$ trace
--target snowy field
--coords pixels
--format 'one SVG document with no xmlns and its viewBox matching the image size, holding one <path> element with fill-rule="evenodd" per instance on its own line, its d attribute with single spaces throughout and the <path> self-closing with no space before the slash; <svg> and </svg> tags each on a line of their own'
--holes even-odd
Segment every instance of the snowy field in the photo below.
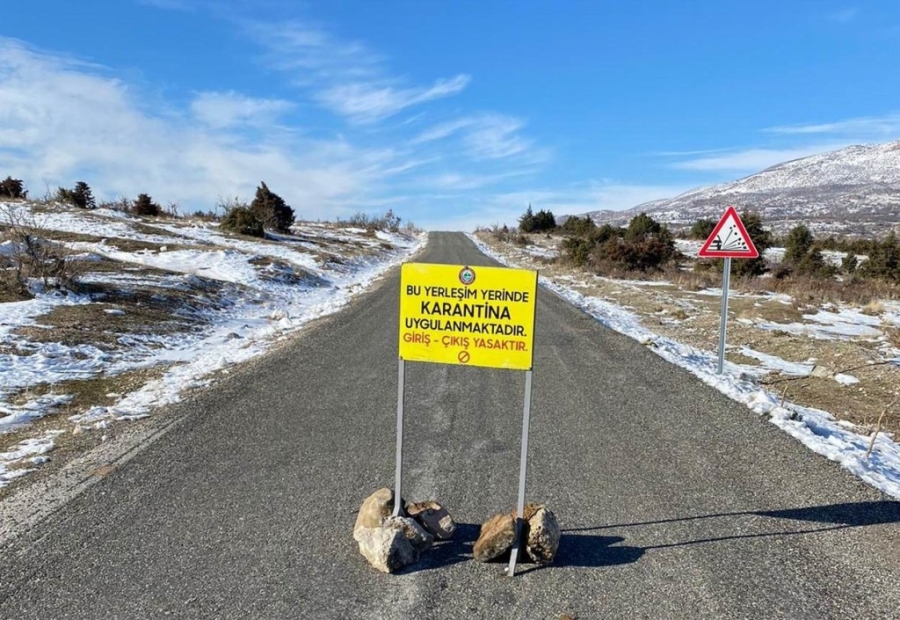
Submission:
<svg viewBox="0 0 900 620">
<path fill-rule="evenodd" d="M 794 362 L 744 346 L 738 348 L 742 356 L 758 362 L 754 365 L 726 362 L 724 375 L 717 374 L 717 352 L 688 345 L 648 329 L 637 313 L 607 299 L 583 294 L 576 289 L 580 283 L 574 276 L 540 277 L 542 285 L 585 311 L 607 327 L 641 342 L 663 358 L 689 371 L 705 383 L 761 415 L 817 453 L 839 464 L 869 484 L 896 498 L 900 498 L 900 447 L 889 433 L 879 433 L 867 458 L 872 438 L 855 425 L 838 419 L 829 412 L 784 400 L 781 394 L 760 384 L 755 380 L 773 371 L 788 377 L 810 377 L 814 372 L 816 361 Z M 900 328 L 900 304 L 888 304 L 880 316 L 871 316 L 856 309 L 831 307 L 803 316 L 804 322 L 780 323 L 741 319 L 762 330 L 777 330 L 834 342 L 850 337 L 868 338 L 875 345 L 880 356 L 876 363 L 900 365 L 900 351 L 886 340 L 882 331 L 884 324 Z M 471 239 L 487 254 L 508 266 L 534 268 L 530 253 L 508 245 L 499 250 L 470 234 Z M 828 375 L 838 386 L 855 386 L 860 379 L 848 373 L 832 373 Z M 655 288 L 669 283 L 644 282 L 618 283 Z M 710 289 L 698 294 L 720 297 L 722 290 Z M 787 304 L 791 300 L 772 297 L 773 301 Z M 691 309 L 688 303 L 681 306 Z"/>
<path fill-rule="evenodd" d="M 186 389 L 209 385 L 212 374 L 260 355 L 281 339 L 317 318 L 336 312 L 388 270 L 412 256 L 425 242 L 425 236 L 337 227 L 329 224 L 297 223 L 290 234 L 259 240 L 222 233 L 214 223 L 169 219 L 147 220 L 104 209 L 87 212 L 60 207 L 35 213 L 28 205 L 0 203 L 0 225 L 10 216 L 30 220 L 50 239 L 58 239 L 69 254 L 67 259 L 84 271 L 77 281 L 83 293 L 44 291 L 33 282 L 33 299 L 0 303 L 0 438 L 14 432 L 30 435 L 14 444 L 0 444 L 0 488 L 46 463 L 62 433 L 103 433 L 112 421 L 147 417 L 157 407 L 179 401 Z M 133 391 L 103 394 L 104 404 L 80 404 L 75 413 L 60 417 L 38 434 L 28 432 L 39 420 L 72 406 L 74 398 L 68 388 L 81 382 L 113 378 L 144 371 L 152 378 Z M 57 328 L 52 318 L 75 313 L 77 330 L 102 332 L 102 342 L 54 342 L 49 333 Z M 8 240 L 0 248 L 8 256 L 16 252 Z M 142 326 L 148 315 L 155 321 Z"/>
</svg>

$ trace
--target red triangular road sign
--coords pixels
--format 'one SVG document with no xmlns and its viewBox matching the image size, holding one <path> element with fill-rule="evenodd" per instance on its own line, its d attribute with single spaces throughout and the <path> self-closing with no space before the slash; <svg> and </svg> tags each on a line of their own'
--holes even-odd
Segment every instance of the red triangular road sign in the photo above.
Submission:
<svg viewBox="0 0 900 620">
<path fill-rule="evenodd" d="M 736 210 L 733 206 L 729 206 L 724 214 L 698 253 L 698 257 L 705 258 L 757 258 L 759 254 L 752 241 Z"/>
</svg>

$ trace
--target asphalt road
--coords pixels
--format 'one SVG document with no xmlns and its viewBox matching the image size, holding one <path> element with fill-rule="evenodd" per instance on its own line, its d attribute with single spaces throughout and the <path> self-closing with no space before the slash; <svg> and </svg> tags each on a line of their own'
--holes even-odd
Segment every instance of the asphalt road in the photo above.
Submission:
<svg viewBox="0 0 900 620">
<path fill-rule="evenodd" d="M 753 414 L 637 344 L 606 329 L 545 290 L 538 297 L 528 499 L 547 503 L 557 514 L 564 532 L 556 564 L 541 569 L 523 563 L 518 578 L 503 577 L 503 564 L 478 564 L 470 556 L 481 521 L 516 504 L 523 373 L 428 364 L 408 365 L 405 497 L 414 500 L 434 498 L 445 504 L 460 524 L 456 539 L 431 550 L 423 562 L 399 575 L 377 574 L 358 553 L 351 531 L 360 502 L 376 488 L 393 485 L 398 279 L 396 272 L 339 315 L 309 330 L 292 344 L 228 378 L 214 390 L 165 414 L 185 417 L 176 428 L 0 552 L 0 618 L 409 618 L 692 618 L 900 618 L 900 507 Z M 418 261 L 491 265 L 461 234 L 435 234 Z"/>
</svg>

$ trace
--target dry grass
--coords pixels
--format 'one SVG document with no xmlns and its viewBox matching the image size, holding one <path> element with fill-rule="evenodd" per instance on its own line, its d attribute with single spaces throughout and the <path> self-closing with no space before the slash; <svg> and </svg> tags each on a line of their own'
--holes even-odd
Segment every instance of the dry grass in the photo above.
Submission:
<svg viewBox="0 0 900 620">
<path fill-rule="evenodd" d="M 788 400 L 800 405 L 822 409 L 869 432 L 886 405 L 895 399 L 900 381 L 900 367 L 871 363 L 882 358 L 878 339 L 822 340 L 796 335 L 783 330 L 762 330 L 755 323 L 785 324 L 806 322 L 802 314 L 813 312 L 826 303 L 840 302 L 867 308 L 867 313 L 876 315 L 885 310 L 885 304 L 879 301 L 880 294 L 889 299 L 897 295 L 898 286 L 876 282 L 869 291 L 861 280 L 844 283 L 808 279 L 779 281 L 772 278 L 732 280 L 732 289 L 742 294 L 730 296 L 727 360 L 758 368 L 759 361 L 741 354 L 742 345 L 795 363 L 815 363 L 834 372 L 847 372 L 860 380 L 859 384 L 846 386 L 827 378 L 794 379 L 772 371 L 763 380 L 778 395 L 786 387 Z M 644 326 L 661 335 L 699 349 L 716 351 L 718 344 L 720 296 L 697 293 L 709 288 L 721 286 L 721 272 L 709 271 L 696 272 L 672 270 L 646 275 L 629 274 L 623 279 L 601 278 L 557 263 L 543 266 L 527 255 L 516 254 L 518 261 L 541 269 L 542 275 L 550 277 L 573 276 L 577 284 L 567 283 L 587 295 L 608 299 L 636 314 Z M 887 414 L 883 430 L 900 434 L 900 411 L 892 411 Z M 882 325 L 881 330 L 892 345 L 900 349 L 900 328 Z M 483 236 L 482 240 L 505 252 L 514 247 Z M 667 280 L 672 286 L 639 284 L 636 280 L 656 281 Z M 785 304 L 785 298 L 773 298 L 772 292 L 790 296 L 791 302 Z M 750 321 L 749 325 L 734 318 Z"/>
<path fill-rule="evenodd" d="M 20 403 L 50 393 L 71 395 L 73 400 L 54 411 L 21 429 L 0 435 L 0 451 L 8 450 L 25 439 L 41 437 L 50 431 L 59 430 L 61 420 L 86 411 L 93 406 L 109 406 L 115 404 L 120 396 L 139 389 L 151 381 L 162 376 L 168 367 L 161 366 L 153 368 L 128 371 L 114 376 L 104 375 L 90 379 L 38 385 L 14 395 L 10 401 Z M 97 446 L 105 436 L 115 436 L 125 422 L 110 422 L 109 426 L 101 431 L 96 430 L 75 434 L 68 432 L 56 436 L 54 440 L 56 446 L 50 455 L 52 460 L 27 477 L 14 479 L 7 487 L 0 489 L 0 501 L 24 484 L 29 484 L 44 476 L 52 475 L 74 456 Z M 21 465 L 17 468 L 23 468 L 29 465 Z"/>
</svg>

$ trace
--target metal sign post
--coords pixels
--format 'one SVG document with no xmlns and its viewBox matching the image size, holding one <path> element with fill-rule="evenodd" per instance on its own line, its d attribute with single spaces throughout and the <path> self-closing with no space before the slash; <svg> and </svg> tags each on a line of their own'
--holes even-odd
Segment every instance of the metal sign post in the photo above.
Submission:
<svg viewBox="0 0 900 620">
<path fill-rule="evenodd" d="M 396 461 L 393 516 L 398 516 L 401 511 L 405 362 L 427 362 L 526 371 L 525 396 L 521 450 L 516 529 L 508 575 L 514 576 L 523 525 L 531 402 L 535 317 L 538 274 L 534 270 L 416 263 L 405 263 L 401 269 Z"/>
<path fill-rule="evenodd" d="M 522 544 L 521 538 L 525 501 L 528 444 L 532 388 L 532 370 L 526 371 L 525 394 L 522 435 L 521 441 L 520 471 L 514 542 L 511 551 L 510 561 L 507 570 L 507 576 L 514 576 L 519 549 Z"/>
<path fill-rule="evenodd" d="M 399 516 L 401 508 L 402 456 L 403 440 L 403 422 L 405 391 L 405 361 L 400 357 L 398 371 L 398 393 L 397 416 L 396 454 L 395 475 L 394 503 L 393 516 Z"/>
<path fill-rule="evenodd" d="M 731 258 L 755 259 L 759 257 L 759 253 L 734 207 L 729 206 L 699 251 L 697 257 L 714 259 L 719 258 L 724 258 L 719 343 L 717 373 L 723 374 L 728 304 L 728 294 L 730 286 Z"/>
<path fill-rule="evenodd" d="M 723 374 L 726 337 L 726 332 L 728 308 L 728 295 L 730 284 L 731 262 L 731 257 L 724 258 L 722 295 L 718 357 L 717 374 Z"/>
</svg>

